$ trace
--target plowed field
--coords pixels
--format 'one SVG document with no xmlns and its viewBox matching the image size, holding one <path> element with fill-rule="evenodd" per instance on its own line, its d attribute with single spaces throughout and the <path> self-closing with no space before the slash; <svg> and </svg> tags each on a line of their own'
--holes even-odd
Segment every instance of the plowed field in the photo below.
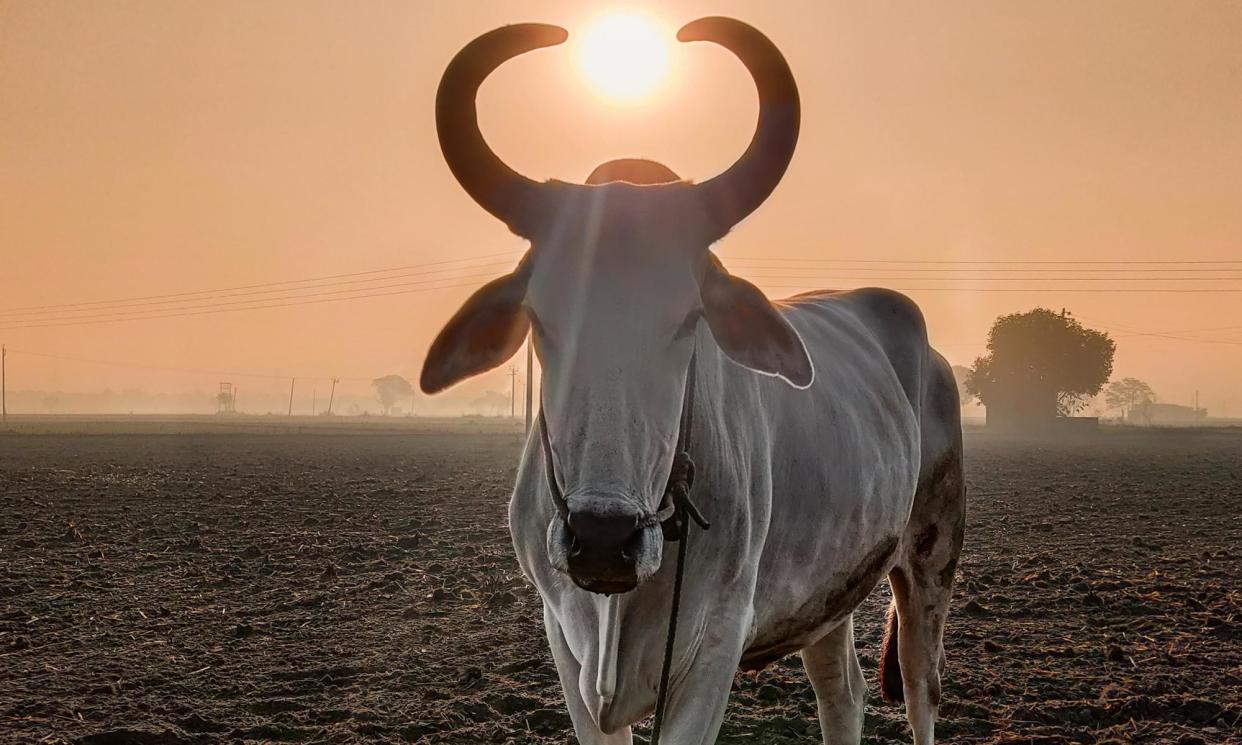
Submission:
<svg viewBox="0 0 1242 745">
<path fill-rule="evenodd" d="M 506 504 L 520 446 L 516 434 L 363 434 L 9 435 L 0 442 L 0 741 L 93 743 L 338 742 L 564 743 L 574 741 L 542 630 L 539 598 L 518 572 L 506 526 Z M 969 523 L 949 629 L 941 739 L 959 743 L 1242 742 L 1242 435 L 1219 432 L 1119 433 L 1056 444 L 968 436 Z M 818 743 L 813 694 L 794 655 L 757 674 L 738 675 L 720 743 Z M 858 646 L 868 678 L 874 678 L 887 587 L 879 587 L 857 615 Z M 903 713 L 871 695 L 867 709 L 866 742 L 908 742 Z"/>
</svg>

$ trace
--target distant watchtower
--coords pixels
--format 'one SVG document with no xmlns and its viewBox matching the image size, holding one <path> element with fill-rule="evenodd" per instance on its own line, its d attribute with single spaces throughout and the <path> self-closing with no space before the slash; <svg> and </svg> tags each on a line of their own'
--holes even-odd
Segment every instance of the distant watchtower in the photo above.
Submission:
<svg viewBox="0 0 1242 745">
<path fill-rule="evenodd" d="M 219 385 L 219 391 L 216 398 L 217 402 L 217 414 L 231 414 L 236 413 L 236 402 L 237 390 L 231 382 L 221 382 Z"/>
</svg>

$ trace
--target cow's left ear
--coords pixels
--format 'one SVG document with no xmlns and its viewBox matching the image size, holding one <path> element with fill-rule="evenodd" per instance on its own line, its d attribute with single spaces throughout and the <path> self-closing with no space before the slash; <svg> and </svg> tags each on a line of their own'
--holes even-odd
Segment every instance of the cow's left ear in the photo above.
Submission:
<svg viewBox="0 0 1242 745">
<path fill-rule="evenodd" d="M 430 346 L 420 377 L 420 388 L 425 394 L 437 393 L 469 377 L 485 372 L 501 365 L 517 352 L 527 335 L 531 323 L 523 306 L 528 280 L 527 261 L 523 262 L 514 272 L 491 281 L 474 293 L 448 322 Z"/>
<path fill-rule="evenodd" d="M 706 320 L 717 343 L 734 362 L 760 373 L 779 377 L 797 389 L 809 388 L 814 377 L 814 369 L 801 337 L 777 309 L 756 286 L 745 280 L 731 275 L 714 255 L 709 255 L 700 290 Z"/>
</svg>

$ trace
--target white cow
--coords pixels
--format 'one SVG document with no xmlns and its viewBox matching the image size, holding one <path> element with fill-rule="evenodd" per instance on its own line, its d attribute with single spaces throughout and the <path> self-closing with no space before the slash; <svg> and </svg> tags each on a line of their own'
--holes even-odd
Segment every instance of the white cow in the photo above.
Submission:
<svg viewBox="0 0 1242 745">
<path fill-rule="evenodd" d="M 512 56 L 565 41 L 565 30 L 535 23 L 504 27 L 477 38 L 451 61 L 438 91 L 437 122 L 442 149 L 453 174 L 473 199 L 533 245 L 514 272 L 484 285 L 450 320 L 430 348 L 420 383 L 429 394 L 501 364 L 515 353 L 530 329 L 544 373 L 542 395 L 550 459 L 535 428 L 527 443 L 510 507 L 511 531 L 520 565 L 543 597 L 546 631 L 578 738 L 589 745 L 631 743 L 630 726 L 653 712 L 677 558 L 664 559 L 658 512 L 673 461 L 686 386 L 694 386 L 690 452 L 698 468 L 692 498 L 713 523 L 709 532 L 694 530 L 688 549 L 663 742 L 709 744 L 717 736 L 736 668 L 754 669 L 799 650 L 816 693 L 824 743 L 858 743 L 863 719 L 864 680 L 854 649 L 852 612 L 885 574 L 894 590 L 881 671 L 881 689 L 889 700 L 904 699 L 916 743 L 931 743 L 940 693 L 942 634 L 963 534 L 964 502 L 958 397 L 949 366 L 930 346 L 917 305 L 902 295 L 881 289 L 811 293 L 773 303 L 751 284 L 728 273 L 709 248 L 772 193 L 793 155 L 801 115 L 797 90 L 786 61 L 764 35 L 739 21 L 709 17 L 683 27 L 678 39 L 714 41 L 737 54 L 756 80 L 761 105 L 757 131 L 745 155 L 725 173 L 698 185 L 678 180 L 670 170 L 648 161 L 615 161 L 599 168 L 586 185 L 532 181 L 512 171 L 490 151 L 479 132 L 474 99 L 484 77 Z M 544 462 L 550 460 L 561 502 L 555 500 Z"/>
</svg>

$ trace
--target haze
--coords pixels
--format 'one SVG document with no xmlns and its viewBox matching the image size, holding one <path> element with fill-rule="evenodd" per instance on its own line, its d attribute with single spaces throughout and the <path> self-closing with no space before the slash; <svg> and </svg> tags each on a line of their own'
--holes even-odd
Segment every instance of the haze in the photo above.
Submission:
<svg viewBox="0 0 1242 745">
<path fill-rule="evenodd" d="M 339 396 L 369 397 L 368 379 L 396 372 L 414 380 L 432 336 L 484 274 L 498 274 L 515 261 L 524 244 L 469 200 L 441 160 L 433 124 L 435 86 L 450 57 L 474 36 L 506 23 L 542 20 L 576 30 L 612 5 L 550 0 L 522 3 L 216 2 L 0 2 L 0 310 L 186 292 L 423 265 L 430 289 L 338 302 L 110 323 L 48 325 L 65 314 L 0 318 L 10 392 L 144 389 L 175 407 L 229 379 L 254 401 L 281 400 L 297 375 L 299 410 L 341 376 Z M 804 105 L 802 136 L 790 173 L 766 205 L 716 247 L 724 262 L 777 297 L 813 287 L 889 286 L 907 290 L 924 308 L 935 344 L 955 364 L 968 364 L 983 351 L 989 324 L 1001 313 L 1062 306 L 1119 341 L 1114 376 L 1146 379 L 1164 402 L 1190 403 L 1195 393 L 1213 416 L 1242 416 L 1242 208 L 1242 3 L 1118 2 L 795 3 L 671 2 L 634 3 L 673 28 L 705 14 L 734 15 L 761 29 L 780 46 L 798 78 Z M 584 87 L 567 45 L 516 59 L 490 78 L 479 101 L 484 132 L 510 165 L 533 177 L 581 181 L 600 161 L 627 156 L 654 157 L 688 178 L 707 178 L 731 164 L 748 142 L 757 112 L 753 85 L 736 59 L 709 45 L 677 45 L 670 78 L 646 103 L 614 107 Z M 465 385 L 464 397 L 509 387 L 506 369 Z M 1008 274 L 975 260 L 1111 263 L 1026 265 Z"/>
</svg>

